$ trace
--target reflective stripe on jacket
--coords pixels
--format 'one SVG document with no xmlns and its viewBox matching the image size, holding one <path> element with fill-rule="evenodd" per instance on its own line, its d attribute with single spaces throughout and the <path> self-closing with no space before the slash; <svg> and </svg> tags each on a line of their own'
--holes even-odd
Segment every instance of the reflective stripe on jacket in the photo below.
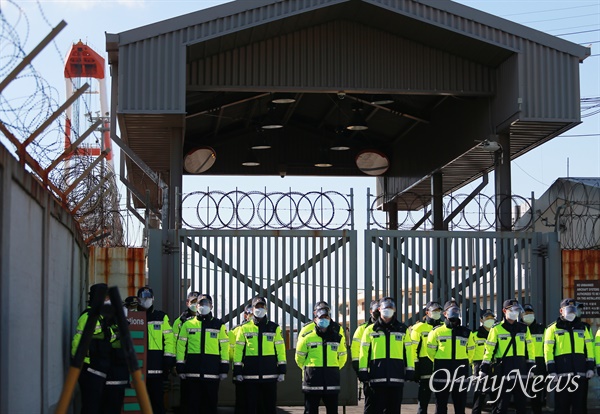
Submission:
<svg viewBox="0 0 600 414">
<path fill-rule="evenodd" d="M 569 322 L 559 318 L 558 320 L 549 325 L 546 329 L 544 339 L 544 357 L 546 362 L 548 373 L 565 374 L 576 374 L 585 376 L 587 370 L 593 370 L 594 366 L 594 348 L 592 339 L 590 333 L 580 321 Z"/>
<path fill-rule="evenodd" d="M 315 328 L 301 336 L 298 341 L 295 356 L 295 360 L 297 364 L 303 371 L 303 379 L 302 388 L 304 392 L 337 393 L 340 389 L 340 371 L 346 363 L 347 357 L 347 348 L 338 330 L 334 330 L 328 329 L 322 332 Z"/>
</svg>

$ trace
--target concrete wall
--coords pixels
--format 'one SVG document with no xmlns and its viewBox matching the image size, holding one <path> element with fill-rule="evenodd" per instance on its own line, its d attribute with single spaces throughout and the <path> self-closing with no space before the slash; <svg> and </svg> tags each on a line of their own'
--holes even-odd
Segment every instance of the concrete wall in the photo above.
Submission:
<svg viewBox="0 0 600 414">
<path fill-rule="evenodd" d="M 0 145 L 0 413 L 52 413 L 60 395 L 68 366 L 71 340 L 79 314 L 86 304 L 88 250 L 73 219 L 33 176 L 24 169 L 4 147 Z"/>
</svg>

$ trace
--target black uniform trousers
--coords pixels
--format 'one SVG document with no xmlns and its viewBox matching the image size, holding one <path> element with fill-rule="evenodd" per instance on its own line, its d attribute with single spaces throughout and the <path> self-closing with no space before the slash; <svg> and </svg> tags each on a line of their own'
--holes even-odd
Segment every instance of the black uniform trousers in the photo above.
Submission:
<svg viewBox="0 0 600 414">
<path fill-rule="evenodd" d="M 422 378 L 419 380 L 418 401 L 417 414 L 427 414 L 428 405 L 431 399 L 432 391 L 429 385 L 429 378 Z"/>
<path fill-rule="evenodd" d="M 310 392 L 305 394 L 305 405 L 304 414 L 319 414 L 319 409 L 320 401 L 322 398 L 325 408 L 326 406 L 326 414 L 338 414 L 338 393 L 324 393 Z"/>
<path fill-rule="evenodd" d="M 465 410 L 467 399 L 467 391 L 460 391 L 460 383 L 456 383 L 452 384 L 449 384 L 441 390 L 435 393 L 436 397 L 436 414 L 447 414 L 448 410 L 447 407 L 450 394 L 452 395 L 454 410 L 455 414 L 465 414 Z"/>
<path fill-rule="evenodd" d="M 518 379 L 505 379 L 503 386 L 499 391 L 500 395 L 494 405 L 492 412 L 492 414 L 507 414 L 511 401 L 514 397 L 514 403 L 516 414 L 526 414 L 526 406 L 527 400 L 520 383 Z M 496 380 L 500 381 L 500 377 Z"/>
<path fill-rule="evenodd" d="M 584 378 L 572 379 L 568 386 L 566 386 L 566 377 L 562 377 L 556 392 L 555 395 L 555 413 L 566 414 L 573 414 L 586 413 L 585 408 L 587 396 L 584 382 L 588 381 Z M 575 391 L 569 391 L 569 387 L 572 390 L 577 384 L 577 388 Z M 556 386 L 555 382 L 552 387 Z M 562 391 L 558 391 L 558 389 L 562 389 Z"/>
<path fill-rule="evenodd" d="M 473 401 L 471 413 L 474 414 L 481 414 L 482 410 L 485 406 L 485 404 L 489 391 L 487 392 L 482 391 L 483 385 L 481 382 L 478 387 L 474 390 Z M 473 375 L 478 375 L 480 366 L 481 366 L 481 361 L 475 361 L 473 364 Z"/>
<path fill-rule="evenodd" d="M 374 405 L 374 412 L 381 414 L 399 414 L 401 411 L 401 403 L 403 395 L 403 384 L 399 386 L 372 386 Z"/>
<path fill-rule="evenodd" d="M 104 390 L 103 405 L 103 414 L 121 414 L 123 406 L 125 394 L 125 386 L 119 385 L 106 385 Z"/>
<path fill-rule="evenodd" d="M 163 381 L 163 375 L 153 375 L 151 376 L 147 376 L 146 385 L 150 401 L 152 408 L 154 414 L 165 414 L 164 402 Z"/>
<path fill-rule="evenodd" d="M 235 388 L 235 401 L 234 414 L 245 414 L 246 412 L 245 397 L 246 391 L 244 382 L 233 381 Z"/>
<path fill-rule="evenodd" d="M 106 378 L 103 376 L 94 374 L 88 370 L 89 366 L 88 364 L 84 364 L 78 380 L 81 393 L 81 414 L 103 414 L 103 402 Z"/>
<path fill-rule="evenodd" d="M 277 390 L 277 382 L 274 381 L 268 382 L 248 381 L 244 381 L 246 390 L 245 401 L 246 399 L 246 414 L 276 414 Z"/>
<path fill-rule="evenodd" d="M 186 378 L 188 388 L 187 413 L 190 414 L 212 414 L 217 413 L 218 405 L 218 396 L 220 381 L 218 380 L 203 380 L 191 378 Z"/>
<path fill-rule="evenodd" d="M 373 391 L 371 386 L 366 382 L 365 382 L 361 385 L 363 386 L 364 400 L 364 414 L 376 414 L 375 408 L 375 404 L 373 398 Z"/>
</svg>

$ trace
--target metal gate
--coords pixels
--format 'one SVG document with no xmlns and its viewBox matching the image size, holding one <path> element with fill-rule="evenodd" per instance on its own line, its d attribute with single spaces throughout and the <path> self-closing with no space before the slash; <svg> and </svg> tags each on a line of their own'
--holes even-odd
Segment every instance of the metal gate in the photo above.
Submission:
<svg viewBox="0 0 600 414">
<path fill-rule="evenodd" d="M 230 328 L 240 323 L 244 307 L 255 295 L 265 296 L 269 303 L 269 318 L 280 324 L 289 348 L 294 348 L 296 340 L 295 336 L 304 323 L 312 319 L 313 305 L 323 299 L 336 308 L 332 310 L 335 319 L 352 330 L 356 327 L 357 313 L 356 295 L 357 279 L 356 258 L 357 254 L 356 231 L 344 230 L 179 230 L 181 274 L 181 298 L 190 289 L 213 295 L 214 314 L 221 318 Z"/>
<path fill-rule="evenodd" d="M 479 325 L 480 310 L 488 308 L 500 313 L 504 299 L 516 298 L 523 303 L 533 303 L 541 318 L 544 313 L 544 294 L 545 290 L 544 263 L 547 247 L 540 233 L 524 232 L 466 232 L 365 230 L 365 298 L 376 298 L 390 296 L 397 298 L 400 319 L 410 325 L 424 316 L 424 305 L 431 300 L 443 302 L 452 298 L 461 304 L 463 322 L 473 329 Z"/>
</svg>

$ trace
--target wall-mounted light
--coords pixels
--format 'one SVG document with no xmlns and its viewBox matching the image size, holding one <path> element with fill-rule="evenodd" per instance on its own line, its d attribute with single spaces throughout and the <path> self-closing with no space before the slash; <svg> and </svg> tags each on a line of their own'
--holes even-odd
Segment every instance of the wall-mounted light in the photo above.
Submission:
<svg viewBox="0 0 600 414">
<path fill-rule="evenodd" d="M 213 166 L 216 160 L 216 153 L 213 148 L 207 146 L 203 146 L 191 150 L 186 153 L 184 157 L 184 168 L 188 173 L 195 174 L 203 173 L 209 169 Z"/>
</svg>

